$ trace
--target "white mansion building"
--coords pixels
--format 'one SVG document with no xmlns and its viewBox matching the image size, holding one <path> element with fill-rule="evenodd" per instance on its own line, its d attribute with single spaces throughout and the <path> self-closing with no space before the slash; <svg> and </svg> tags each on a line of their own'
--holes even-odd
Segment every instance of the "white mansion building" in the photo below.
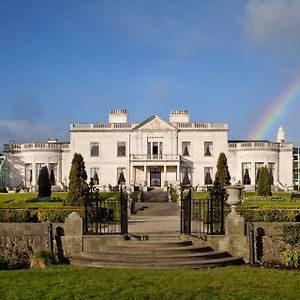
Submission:
<svg viewBox="0 0 300 300">
<path fill-rule="evenodd" d="M 188 111 L 184 110 L 171 110 L 169 122 L 155 115 L 140 123 L 134 123 L 128 122 L 127 110 L 111 110 L 108 123 L 78 124 L 70 124 L 70 142 L 62 143 L 55 140 L 49 140 L 45 143 L 4 144 L 4 156 L 9 166 L 9 177 L 5 185 L 15 188 L 21 186 L 34 190 L 37 185 L 39 172 L 43 166 L 47 166 L 49 171 L 53 189 L 61 189 L 68 184 L 68 178 L 72 159 L 75 153 L 80 153 L 84 159 L 88 177 L 93 177 L 96 184 L 100 186 L 117 185 L 120 174 L 124 174 L 127 186 L 160 187 L 165 187 L 169 184 L 175 186 L 183 182 L 188 183 L 200 190 L 212 184 L 216 170 L 216 166 L 219 154 L 223 151 L 227 156 L 230 174 L 234 181 L 241 181 L 247 189 L 254 190 L 257 180 L 257 174 L 260 167 L 266 165 L 269 170 L 274 188 L 285 189 L 293 186 L 293 144 L 285 142 L 283 128 L 279 128 L 277 142 L 261 141 L 228 141 L 228 123 L 214 123 L 190 122 Z"/>
</svg>

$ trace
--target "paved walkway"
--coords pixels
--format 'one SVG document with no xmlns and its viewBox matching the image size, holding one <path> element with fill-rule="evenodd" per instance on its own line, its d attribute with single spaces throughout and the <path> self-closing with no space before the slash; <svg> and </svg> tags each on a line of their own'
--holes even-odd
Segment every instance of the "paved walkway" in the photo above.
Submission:
<svg viewBox="0 0 300 300">
<path fill-rule="evenodd" d="M 180 217 L 178 216 L 142 216 L 134 215 L 129 218 L 128 225 L 129 234 L 130 233 L 180 233 Z"/>
<path fill-rule="evenodd" d="M 141 206 L 145 205 L 146 207 L 144 210 L 140 211 L 138 209 L 137 213 L 130 216 L 128 224 L 128 229 L 130 233 L 180 233 L 180 208 L 177 203 L 172 203 L 168 202 L 162 203 L 152 203 L 146 202 L 138 204 Z"/>
</svg>

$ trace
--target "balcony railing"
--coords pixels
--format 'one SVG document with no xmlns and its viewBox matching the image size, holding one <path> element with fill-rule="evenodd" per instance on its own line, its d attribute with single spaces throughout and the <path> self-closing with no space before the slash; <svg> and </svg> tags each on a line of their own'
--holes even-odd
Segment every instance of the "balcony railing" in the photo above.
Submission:
<svg viewBox="0 0 300 300">
<path fill-rule="evenodd" d="M 180 161 L 181 157 L 181 155 L 171 154 L 168 155 L 164 154 L 160 155 L 144 154 L 134 154 L 130 155 L 130 160 L 133 161 Z"/>
</svg>

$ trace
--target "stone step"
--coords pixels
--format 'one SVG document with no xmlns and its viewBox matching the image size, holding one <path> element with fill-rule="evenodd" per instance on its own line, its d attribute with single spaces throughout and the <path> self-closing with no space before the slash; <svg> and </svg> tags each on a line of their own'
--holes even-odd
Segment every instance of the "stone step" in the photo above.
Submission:
<svg viewBox="0 0 300 300">
<path fill-rule="evenodd" d="M 211 259 L 222 258 L 229 257 L 228 253 L 221 251 L 207 251 L 209 252 L 191 253 L 184 253 L 164 255 L 140 254 L 136 254 L 112 253 L 86 252 L 82 252 L 81 257 L 86 258 L 93 260 L 105 261 L 116 262 L 135 262 L 146 263 L 148 262 L 157 263 L 165 261 L 175 262 L 180 261 L 195 261 Z"/>
<path fill-rule="evenodd" d="M 158 247 L 160 246 L 154 247 L 149 246 L 147 247 L 125 247 L 116 245 L 104 246 L 98 245 L 98 248 L 94 245 L 92 248 L 83 246 L 83 251 L 99 252 L 106 253 L 132 254 L 144 254 L 161 255 L 165 255 L 183 253 L 195 253 L 212 251 L 213 250 L 209 247 L 182 246 L 180 247 Z"/>
<path fill-rule="evenodd" d="M 144 192 L 143 191 L 142 202 L 168 202 L 168 194 L 167 192 L 152 190 L 154 191 Z"/>
<path fill-rule="evenodd" d="M 212 259 L 208 259 L 196 261 L 181 261 L 171 262 L 167 261 L 161 262 L 149 262 L 145 263 L 133 262 L 109 262 L 100 260 L 81 257 L 74 257 L 70 259 L 72 265 L 91 267 L 108 268 L 117 268 L 121 269 L 125 268 L 142 269 L 169 269 L 188 268 L 192 269 L 205 268 L 225 266 L 242 264 L 243 262 L 242 258 L 230 257 Z"/>
<path fill-rule="evenodd" d="M 165 248 L 182 247 L 191 246 L 193 245 L 192 241 L 186 240 L 185 241 L 179 240 L 157 240 L 151 239 L 149 240 L 139 241 L 139 240 L 119 241 L 115 242 L 115 246 L 127 247 L 134 248 L 138 247 L 137 248 L 141 247 L 146 249 L 150 247 L 151 248 L 158 247 Z"/>
</svg>

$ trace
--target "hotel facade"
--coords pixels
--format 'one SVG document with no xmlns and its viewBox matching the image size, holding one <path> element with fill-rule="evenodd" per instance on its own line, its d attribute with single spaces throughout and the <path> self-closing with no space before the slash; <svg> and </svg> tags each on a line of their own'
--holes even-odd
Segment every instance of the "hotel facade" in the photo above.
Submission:
<svg viewBox="0 0 300 300">
<path fill-rule="evenodd" d="M 128 115 L 126 110 L 110 110 L 107 123 L 75 124 L 70 124 L 70 141 L 65 143 L 52 139 L 44 143 L 5 144 L 2 165 L 6 165 L 7 175 L 3 185 L 11 188 L 36 189 L 40 170 L 44 166 L 48 167 L 53 190 L 62 190 L 67 186 L 69 173 L 72 159 L 75 153 L 79 153 L 83 156 L 88 177 L 92 177 L 97 185 L 102 189 L 117 185 L 122 172 L 128 186 L 140 186 L 144 189 L 155 188 L 165 188 L 170 185 L 175 187 L 182 183 L 189 184 L 199 190 L 203 190 L 213 183 L 218 158 L 221 151 L 226 154 L 232 181 L 244 183 L 246 190 L 254 190 L 257 183 L 259 167 L 267 166 L 271 175 L 273 189 L 286 190 L 293 188 L 293 144 L 285 142 L 283 127 L 278 130 L 276 142 L 243 140 L 228 140 L 228 124 L 213 122 L 190 122 L 188 111 L 184 110 L 172 110 L 168 121 L 162 119 L 158 115 L 154 115 L 142 122 L 137 123 L 128 122 Z"/>
</svg>

